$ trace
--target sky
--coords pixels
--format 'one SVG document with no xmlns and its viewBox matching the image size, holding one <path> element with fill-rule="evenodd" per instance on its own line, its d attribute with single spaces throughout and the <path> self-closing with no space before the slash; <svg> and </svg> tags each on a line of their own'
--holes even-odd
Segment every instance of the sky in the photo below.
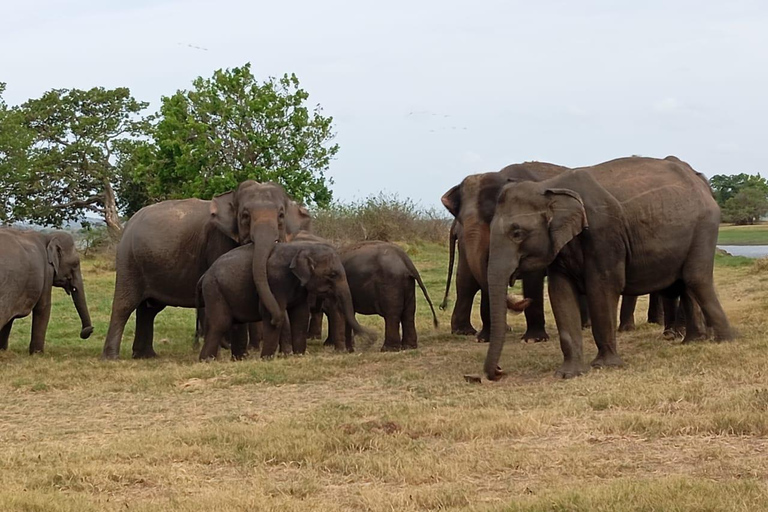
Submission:
<svg viewBox="0 0 768 512">
<path fill-rule="evenodd" d="M 743 172 L 768 174 L 768 160 L 764 151 L 768 134 L 768 1 L 652 0 L 637 1 L 581 0 L 498 1 L 402 0 L 189 1 L 29 0 L 3 3 L 0 37 L 0 80 L 8 83 L 5 100 L 14 105 L 53 88 L 129 87 L 135 97 L 158 109 L 161 97 L 189 87 L 193 78 L 251 62 L 253 73 L 262 78 L 295 72 L 311 99 L 333 118 L 340 151 L 330 168 L 335 197 L 346 202 L 383 191 L 439 209 L 441 195 L 468 174 L 497 170 L 512 163 L 537 159 L 577 168 L 632 154 L 657 157 L 677 155 L 708 176 Z"/>
</svg>

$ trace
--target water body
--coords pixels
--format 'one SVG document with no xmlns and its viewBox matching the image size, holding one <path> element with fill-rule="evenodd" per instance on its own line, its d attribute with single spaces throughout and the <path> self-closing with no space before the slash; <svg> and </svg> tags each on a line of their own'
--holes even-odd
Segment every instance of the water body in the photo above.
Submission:
<svg viewBox="0 0 768 512">
<path fill-rule="evenodd" d="M 727 245 L 719 245 L 718 248 L 722 249 L 734 256 L 742 256 L 752 258 L 759 258 L 768 257 L 768 245 L 749 245 L 745 246 Z"/>
</svg>

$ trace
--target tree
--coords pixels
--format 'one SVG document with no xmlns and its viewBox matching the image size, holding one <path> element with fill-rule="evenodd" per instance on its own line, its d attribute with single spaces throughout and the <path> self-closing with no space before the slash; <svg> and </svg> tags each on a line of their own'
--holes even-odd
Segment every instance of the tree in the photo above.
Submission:
<svg viewBox="0 0 768 512">
<path fill-rule="evenodd" d="M 17 188 L 16 176 L 27 167 L 27 150 L 31 143 L 32 137 L 31 132 L 25 129 L 22 117 L 18 111 L 8 107 L 2 96 L 7 84 L 0 82 L 0 223 L 4 224 L 13 220 L 12 210 Z"/>
<path fill-rule="evenodd" d="M 270 78 L 260 84 L 251 72 L 250 63 L 242 67 L 215 71 L 211 79 L 199 77 L 193 81 L 193 90 L 181 90 L 169 97 L 163 97 L 158 122 L 154 130 L 156 146 L 152 152 L 144 153 L 134 167 L 135 182 L 146 183 L 148 197 L 155 199 L 197 197 L 206 199 L 236 187 L 238 183 L 247 179 L 278 182 L 297 201 L 324 206 L 331 201 L 330 181 L 325 175 L 331 160 L 338 151 L 338 145 L 330 143 L 333 138 L 332 117 L 323 117 L 319 106 L 309 109 L 306 105 L 308 93 L 299 87 L 299 81 L 295 75 L 285 75 L 280 79 Z"/>
<path fill-rule="evenodd" d="M 736 194 L 726 200 L 724 207 L 722 208 L 723 220 L 734 223 L 738 225 L 751 225 L 758 221 L 764 215 L 768 213 L 768 200 L 765 189 L 755 184 L 751 184 L 741 188 Z"/>
<path fill-rule="evenodd" d="M 0 186 L 13 189 L 12 219 L 59 227 L 66 221 L 85 221 L 87 212 L 95 213 L 103 219 L 112 238 L 118 239 L 122 231 L 122 223 L 119 216 L 115 188 L 120 176 L 121 161 L 130 157 L 135 147 L 144 143 L 149 124 L 140 114 L 149 104 L 135 100 L 127 88 L 107 89 L 98 86 L 87 91 L 76 89 L 54 89 L 44 94 L 40 99 L 31 99 L 13 111 L 21 117 L 24 128 L 31 136 L 27 149 L 10 159 L 13 171 L 2 176 Z"/>
<path fill-rule="evenodd" d="M 716 200 L 721 208 L 725 208 L 727 202 L 746 187 L 752 187 L 763 192 L 768 197 L 768 181 L 760 176 L 760 174 L 753 175 L 742 173 L 735 175 L 715 175 L 709 180 Z"/>
</svg>

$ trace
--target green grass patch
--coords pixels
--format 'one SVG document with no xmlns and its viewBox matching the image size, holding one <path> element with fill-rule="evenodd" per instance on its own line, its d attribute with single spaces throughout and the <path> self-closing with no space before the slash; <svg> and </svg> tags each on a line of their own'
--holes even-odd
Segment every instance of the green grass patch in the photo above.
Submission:
<svg viewBox="0 0 768 512">
<path fill-rule="evenodd" d="M 742 226 L 728 225 L 724 224 L 720 226 L 718 240 L 718 245 L 768 245 L 768 222 L 755 225 L 747 226 Z"/>
</svg>

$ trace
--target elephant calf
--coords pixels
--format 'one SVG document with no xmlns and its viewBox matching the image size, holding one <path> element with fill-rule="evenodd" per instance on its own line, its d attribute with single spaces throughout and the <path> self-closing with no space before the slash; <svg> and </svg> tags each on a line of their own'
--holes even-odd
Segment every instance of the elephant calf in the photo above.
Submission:
<svg viewBox="0 0 768 512">
<path fill-rule="evenodd" d="M 288 323 L 281 322 L 276 326 L 272 325 L 270 313 L 260 301 L 253 278 L 253 243 L 235 249 L 218 258 L 198 282 L 197 307 L 206 307 L 205 318 L 205 341 L 200 354 L 200 360 L 215 358 L 222 340 L 233 325 L 263 320 L 263 340 L 260 357 L 269 357 L 275 354 L 279 341 L 287 339 L 289 326 L 302 326 L 290 330 L 290 347 L 294 353 L 304 353 L 306 349 L 307 328 L 309 317 L 309 293 L 333 301 L 339 305 L 342 315 L 350 329 L 370 336 L 369 332 L 359 325 L 355 319 L 350 291 L 345 272 L 338 255 L 330 246 L 308 242 L 275 245 L 267 262 L 267 271 L 269 286 L 280 308 L 288 313 Z M 243 357 L 246 346 L 235 346 L 233 339 L 233 358 Z M 283 352 L 289 352 L 288 343 L 282 345 Z"/>
<path fill-rule="evenodd" d="M 367 315 L 381 315 L 385 320 L 385 338 L 382 351 L 395 351 L 405 348 L 417 348 L 417 334 L 415 326 L 415 282 L 419 285 L 432 311 L 434 324 L 437 328 L 438 322 L 432 302 L 421 278 L 412 261 L 402 249 L 391 243 L 375 241 L 356 244 L 340 250 L 341 260 L 344 266 L 352 295 L 355 312 Z M 338 314 L 332 312 L 329 316 L 329 338 L 326 343 L 339 348 L 342 334 Z M 353 346 L 351 329 L 347 328 L 343 335 L 349 350 Z M 399 332 L 402 324 L 402 338 Z"/>
<path fill-rule="evenodd" d="M 80 317 L 82 326 L 80 337 L 85 340 L 93 331 L 87 306 L 79 259 L 72 236 L 65 232 L 59 231 L 47 233 L 2 228 L 0 232 L 0 281 L 3 285 L 0 291 L 0 349 L 6 350 L 14 319 L 32 314 L 32 332 L 29 353 L 43 352 L 47 328 L 50 317 L 52 286 L 61 287 L 71 296 Z"/>
</svg>

